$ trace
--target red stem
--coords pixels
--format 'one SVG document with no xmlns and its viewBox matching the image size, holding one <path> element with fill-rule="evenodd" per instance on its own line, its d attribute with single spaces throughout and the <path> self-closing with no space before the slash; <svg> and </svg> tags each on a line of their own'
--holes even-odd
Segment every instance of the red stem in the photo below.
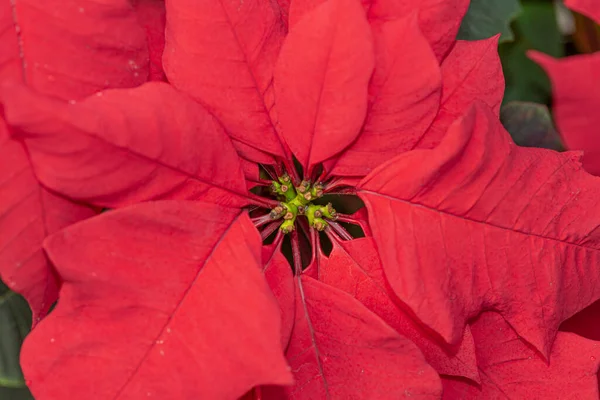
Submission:
<svg viewBox="0 0 600 400">
<path fill-rule="evenodd" d="M 269 176 L 272 180 L 277 180 L 277 177 L 273 170 L 270 168 L 273 168 L 269 165 L 261 164 L 259 164 L 263 169 Z"/>
<path fill-rule="evenodd" d="M 340 244 L 343 239 L 339 237 L 339 236 L 329 225 L 327 228 L 326 226 L 325 232 L 331 241 Z"/>
<path fill-rule="evenodd" d="M 302 269 L 302 263 L 300 250 L 298 234 L 295 229 L 291 234 L 291 242 L 294 265 L 295 276 L 300 276 Z"/>
<path fill-rule="evenodd" d="M 367 222 L 364 220 L 355 218 L 351 215 L 344 214 L 338 213 L 336 219 L 338 221 L 346 222 L 351 224 L 360 225 Z"/>
<path fill-rule="evenodd" d="M 273 242 L 274 247 L 275 251 L 280 247 L 282 242 L 285 235 L 280 229 L 276 235 L 275 239 Z"/>
<path fill-rule="evenodd" d="M 260 186 L 270 187 L 272 185 L 272 181 L 269 180 L 257 179 L 246 178 L 246 182 L 247 181 Z"/>
<path fill-rule="evenodd" d="M 271 214 L 266 214 L 258 217 L 252 218 L 251 219 L 251 220 L 255 227 L 257 227 L 257 228 L 264 225 L 273 220 L 270 215 Z"/>
<path fill-rule="evenodd" d="M 250 201 L 252 204 L 257 205 L 263 208 L 271 209 L 275 207 L 279 204 L 279 202 L 273 199 L 272 199 L 261 197 L 252 193 L 248 193 L 247 197 Z"/>
<path fill-rule="evenodd" d="M 317 256 L 317 252 L 320 247 L 320 240 L 319 235 L 316 229 L 311 229 L 310 232 L 312 251 L 311 260 L 309 265 L 310 265 L 314 262 L 315 262 Z"/>
<path fill-rule="evenodd" d="M 307 238 L 310 239 L 310 228 L 306 219 L 304 218 L 297 218 L 296 221 L 297 222 Z"/>
<path fill-rule="evenodd" d="M 332 221 L 328 221 L 329 226 L 343 239 L 346 240 L 352 240 L 353 238 L 349 232 L 342 226 L 336 222 Z"/>
<path fill-rule="evenodd" d="M 267 238 L 280 226 L 280 222 L 279 221 L 275 221 L 269 225 L 267 225 L 265 229 L 261 232 L 261 238 L 263 241 Z"/>
<path fill-rule="evenodd" d="M 332 192 L 330 188 L 328 191 L 326 187 L 325 193 L 329 194 L 338 195 L 346 195 L 350 194 L 351 195 L 355 195 L 357 194 L 357 190 L 356 189 L 351 187 L 347 187 L 347 188 L 340 189 L 334 192 L 333 190 Z"/>
</svg>

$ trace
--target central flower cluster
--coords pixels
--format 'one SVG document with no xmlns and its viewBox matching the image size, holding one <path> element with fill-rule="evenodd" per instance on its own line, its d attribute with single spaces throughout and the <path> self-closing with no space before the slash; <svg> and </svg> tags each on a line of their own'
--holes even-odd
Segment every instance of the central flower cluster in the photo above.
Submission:
<svg viewBox="0 0 600 400">
<path fill-rule="evenodd" d="M 303 215 L 307 218 L 309 226 L 314 228 L 319 231 L 323 231 L 328 225 L 327 220 L 334 221 L 339 217 L 336 211 L 330 203 L 323 205 L 313 204 L 314 201 L 322 197 L 324 187 L 322 183 L 311 184 L 310 181 L 304 180 L 297 186 L 293 185 L 289 175 L 285 174 L 279 177 L 277 181 L 272 181 L 271 188 L 274 194 L 278 196 L 281 201 L 277 206 L 273 208 L 269 214 L 270 220 L 284 219 L 279 228 L 284 234 L 289 233 L 295 229 L 295 224 L 297 217 Z"/>
</svg>

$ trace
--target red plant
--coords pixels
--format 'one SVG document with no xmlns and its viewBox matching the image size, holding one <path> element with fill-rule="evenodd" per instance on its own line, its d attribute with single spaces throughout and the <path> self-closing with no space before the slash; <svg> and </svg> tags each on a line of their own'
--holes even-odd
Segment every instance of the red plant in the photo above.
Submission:
<svg viewBox="0 0 600 400">
<path fill-rule="evenodd" d="M 553 105 L 554 117 L 561 136 L 567 148 L 573 150 L 584 150 L 583 163 L 586 170 L 595 175 L 600 175 L 600 115 L 596 112 L 600 107 L 600 53 L 584 54 L 557 60 L 542 53 L 532 52 L 529 56 L 539 63 L 546 71 L 550 77 L 553 87 Z M 591 18 L 600 23 L 600 3 L 592 0 L 572 0 L 565 3 L 572 9 L 587 15 Z"/>
<path fill-rule="evenodd" d="M 600 175 L 600 117 L 597 111 L 600 107 L 600 53 L 584 54 L 557 60 L 540 53 L 534 52 L 529 56 L 539 63 L 547 72 L 551 80 L 553 88 L 553 108 L 554 118 L 567 149 L 583 151 L 583 165 L 591 174 Z M 600 302 L 596 302 L 568 320 L 561 326 L 561 330 L 572 332 L 594 340 L 600 340 Z M 586 15 L 600 24 L 600 2 L 589 0 L 572 0 L 564 2 L 573 10 Z"/>
<path fill-rule="evenodd" d="M 106 88 L 127 87 L 136 86 L 146 81 L 149 75 L 149 54 L 146 36 L 138 23 L 138 17 L 160 30 L 160 3 L 150 0 L 137 0 L 135 9 L 120 1 L 110 1 L 103 5 L 90 1 L 45 0 L 42 7 L 38 1 L 24 0 L 1 0 L 0 8 L 0 82 L 22 82 L 40 92 L 60 99 L 74 101 Z M 27 299 L 33 312 L 34 324 L 45 316 L 51 306 L 56 300 L 60 283 L 41 248 L 42 241 L 48 235 L 75 222 L 95 214 L 94 210 L 71 201 L 39 184 L 34 175 L 31 162 L 23 140 L 12 136 L 0 113 L 0 276 L 7 285 Z M 160 44 L 151 35 L 149 40 L 158 51 Z M 150 51 L 150 58 L 155 58 L 156 52 Z"/>
<path fill-rule="evenodd" d="M 43 245 L 63 281 L 56 309 L 35 328 L 24 344 L 22 363 L 31 390 L 38 399 L 67 398 L 76 394 L 90 399 L 287 398 L 494 398 L 508 392 L 520 398 L 550 397 L 558 392 L 597 397 L 598 344 L 570 333 L 556 332 L 561 323 L 600 297 L 598 262 L 600 214 L 594 204 L 600 193 L 600 181 L 584 172 L 576 154 L 516 147 L 496 118 L 504 87 L 494 40 L 455 43 L 453 39 L 468 2 L 335 0 L 285 3 L 258 0 L 230 1 L 169 0 L 163 66 L 170 84 L 151 82 L 135 88 L 102 91 L 72 104 L 42 95 L 22 86 L 6 86 L 0 96 L 14 136 L 24 141 L 38 179 L 50 189 L 86 204 L 114 209 L 50 235 Z M 340 213 L 327 199 L 358 196 L 367 206 L 352 214 Z M 352 237 L 359 225 L 366 237 Z M 328 237 L 330 251 L 321 246 Z"/>
</svg>

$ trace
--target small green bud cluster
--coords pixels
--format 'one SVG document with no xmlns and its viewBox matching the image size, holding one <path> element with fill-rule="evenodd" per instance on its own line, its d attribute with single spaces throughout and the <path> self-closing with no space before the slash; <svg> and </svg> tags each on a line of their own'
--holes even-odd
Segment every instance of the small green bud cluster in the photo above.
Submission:
<svg viewBox="0 0 600 400">
<path fill-rule="evenodd" d="M 286 234 L 294 230 L 296 218 L 300 215 L 305 215 L 310 226 L 320 231 L 324 230 L 328 225 L 327 220 L 336 220 L 337 214 L 330 202 L 326 206 L 312 204 L 313 201 L 323 196 L 324 191 L 324 187 L 322 183 L 311 184 L 310 181 L 304 180 L 297 186 L 293 186 L 289 175 L 283 175 L 276 181 L 272 181 L 271 190 L 280 198 L 281 203 L 272 209 L 270 215 L 271 219 L 277 219 L 282 218 L 284 220 L 280 226 L 280 230 Z"/>
</svg>

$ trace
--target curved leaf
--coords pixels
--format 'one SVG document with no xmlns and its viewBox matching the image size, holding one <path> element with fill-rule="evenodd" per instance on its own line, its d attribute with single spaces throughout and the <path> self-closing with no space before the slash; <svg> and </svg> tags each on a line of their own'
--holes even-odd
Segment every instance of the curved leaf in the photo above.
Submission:
<svg viewBox="0 0 600 400">
<path fill-rule="evenodd" d="M 175 0 L 167 2 L 167 15 L 166 48 L 163 60 L 165 70 L 170 82 L 176 87 L 189 94 L 206 106 L 222 122 L 237 146 L 238 142 L 252 148 L 241 155 L 258 163 L 265 152 L 280 156 L 286 155 L 270 117 L 274 104 L 272 90 L 274 65 L 285 34 L 285 26 L 270 1 L 256 0 Z"/>
<path fill-rule="evenodd" d="M 409 152 L 380 167 L 360 183 L 360 195 L 368 209 L 371 226 L 386 276 L 394 291 L 422 321 L 452 343 L 460 341 L 467 320 L 487 309 L 498 310 L 520 335 L 547 356 L 560 323 L 600 297 L 600 277 L 597 270 L 600 257 L 600 215 L 596 206 L 600 197 L 600 180 L 584 172 L 576 154 L 516 147 L 488 107 L 477 104 L 464 118 L 452 126 L 445 140 L 436 149 Z"/>
<path fill-rule="evenodd" d="M 57 298 L 59 283 L 41 247 L 42 242 L 46 236 L 70 224 L 93 215 L 95 210 L 71 202 L 49 191 L 41 186 L 33 174 L 27 152 L 22 144 L 10 138 L 4 122 L 0 121 L 0 277 L 10 288 L 26 298 L 32 310 L 34 324 L 44 317 Z"/>
<path fill-rule="evenodd" d="M 478 41 L 457 41 L 454 47 L 442 64 L 442 97 L 439 112 L 428 131 L 414 147 L 430 149 L 438 145 L 444 137 L 451 124 L 465 113 L 474 102 L 482 102 L 488 105 L 498 116 L 504 92 L 504 82 L 501 65 L 497 50 L 497 37 Z"/>
<path fill-rule="evenodd" d="M 380 317 L 391 327 L 418 346 L 428 363 L 440 374 L 465 377 L 478 382 L 479 378 L 475 356 L 475 349 L 470 331 L 468 327 L 459 346 L 453 347 L 441 344 L 441 340 L 418 323 L 413 320 L 403 308 L 403 304 L 389 290 L 373 240 L 369 237 L 340 243 L 333 242 L 333 249 L 326 263 L 319 266 L 318 279 L 324 283 L 346 292 L 355 298 L 371 311 Z"/>
<path fill-rule="evenodd" d="M 41 3 L 35 0 L 2 0 L 0 20 L 4 25 L 0 27 L 5 36 L 18 31 L 19 54 L 14 62 L 18 64 L 25 82 L 39 92 L 67 99 L 78 99 L 100 90 L 111 87 L 134 87 L 146 81 L 149 70 L 149 58 L 145 35 L 137 20 L 135 12 L 129 1 L 119 0 L 107 0 L 100 2 L 93 0 L 46 0 Z"/>
<path fill-rule="evenodd" d="M 553 398 L 586 399 L 594 399 L 599 397 L 596 373 L 600 364 L 600 343 L 585 339 L 574 334 L 559 332 L 552 347 L 549 364 L 540 355 L 518 336 L 512 328 L 497 313 L 485 312 L 471 326 L 477 349 L 477 357 L 482 379 L 480 387 L 461 381 L 447 378 L 443 379 L 444 389 L 444 399 L 450 400 L 459 399 L 479 399 L 483 400 L 512 398 L 519 399 L 549 399 Z"/>
<path fill-rule="evenodd" d="M 106 0 L 100 3 L 94 0 L 51 0 L 40 2 L 32 0 L 0 0 L 0 82 L 23 82 L 37 91 L 67 100 L 78 99 L 104 88 L 136 86 L 144 82 L 148 75 L 148 56 L 146 38 L 128 1 L 118 0 Z M 92 210 L 68 201 L 45 189 L 35 180 L 27 152 L 22 143 L 11 139 L 4 122 L 0 120 L 0 232 L 0 275 L 11 289 L 23 295 L 28 301 L 33 312 L 34 323 L 44 316 L 56 298 L 58 283 L 41 249 L 41 242 L 49 234 L 69 224 L 92 215 Z"/>
<path fill-rule="evenodd" d="M 101 206 L 113 208 L 148 200 L 164 198 L 175 199 L 202 199 L 237 205 L 244 204 L 242 197 L 247 193 L 239 159 L 229 139 L 217 121 L 202 107 L 167 84 L 154 81 L 137 88 L 102 92 L 79 103 L 69 104 L 39 96 L 21 87 L 9 88 L 2 93 L 7 118 L 26 140 L 30 156 L 38 177 L 45 185 L 65 195 Z"/>
<path fill-rule="evenodd" d="M 596 0 L 565 0 L 565 5 L 571 9 L 587 16 L 593 19 L 596 23 L 600 24 L 600 6 Z"/>
<path fill-rule="evenodd" d="M 358 135 L 366 114 L 368 83 L 373 70 L 373 49 L 371 31 L 359 0 L 330 0 L 310 11 L 291 29 L 282 47 L 275 71 L 275 94 L 278 114 L 282 135 L 306 171 L 316 164 L 330 158 L 350 144 Z"/>
<path fill-rule="evenodd" d="M 349 146 L 339 157 L 331 173 L 335 175 L 356 176 L 365 176 L 377 166 L 408 149 L 412 149 L 414 145 L 423 136 L 435 117 L 439 107 L 441 94 L 441 77 L 440 68 L 434 54 L 419 29 L 415 14 L 408 17 L 378 24 L 373 27 L 376 59 L 374 73 L 369 86 L 369 108 L 365 123 L 356 141 Z"/>
<path fill-rule="evenodd" d="M 348 294 L 305 276 L 296 279 L 296 321 L 286 355 L 295 377 L 295 385 L 286 391 L 286 398 L 299 399 L 388 398 L 412 397 L 421 398 L 439 398 L 441 391 L 439 378 L 434 370 L 427 364 L 414 344 L 400 335 Z"/>
<path fill-rule="evenodd" d="M 280 306 L 281 322 L 281 334 L 282 348 L 287 348 L 295 320 L 295 291 L 292 271 L 290 265 L 285 257 L 278 249 L 271 246 L 263 246 L 263 271 L 265 278 L 269 285 Z"/>
<path fill-rule="evenodd" d="M 584 150 L 583 160 L 584 166 L 591 174 L 600 175 L 600 117 L 597 112 L 600 107 L 600 96 L 598 92 L 600 88 L 600 53 L 569 57 L 565 59 L 557 60 L 538 52 L 531 52 L 530 57 L 544 68 L 551 78 L 553 88 L 554 104 L 554 114 L 557 126 L 567 148 L 573 150 Z"/>
<path fill-rule="evenodd" d="M 406 16 L 416 12 L 419 18 L 419 27 L 428 41 L 439 61 L 444 59 L 453 45 L 462 20 L 469 6 L 469 0 L 405 0 L 401 1 L 395 0 L 362 0 L 367 4 L 369 21 L 373 24 L 383 21 L 387 21 Z"/>
<path fill-rule="evenodd" d="M 48 238 L 44 246 L 64 281 L 59 302 L 54 311 L 26 338 L 22 354 L 23 370 L 36 400 L 68 398 L 84 387 L 88 399 L 204 398 L 217 399 L 238 398 L 253 387 L 262 384 L 290 384 L 292 380 L 280 346 L 280 321 L 278 307 L 261 272 L 260 257 L 260 238 L 247 215 L 237 210 L 200 202 L 166 201 L 145 203 L 108 213 L 72 226 Z"/>
</svg>

